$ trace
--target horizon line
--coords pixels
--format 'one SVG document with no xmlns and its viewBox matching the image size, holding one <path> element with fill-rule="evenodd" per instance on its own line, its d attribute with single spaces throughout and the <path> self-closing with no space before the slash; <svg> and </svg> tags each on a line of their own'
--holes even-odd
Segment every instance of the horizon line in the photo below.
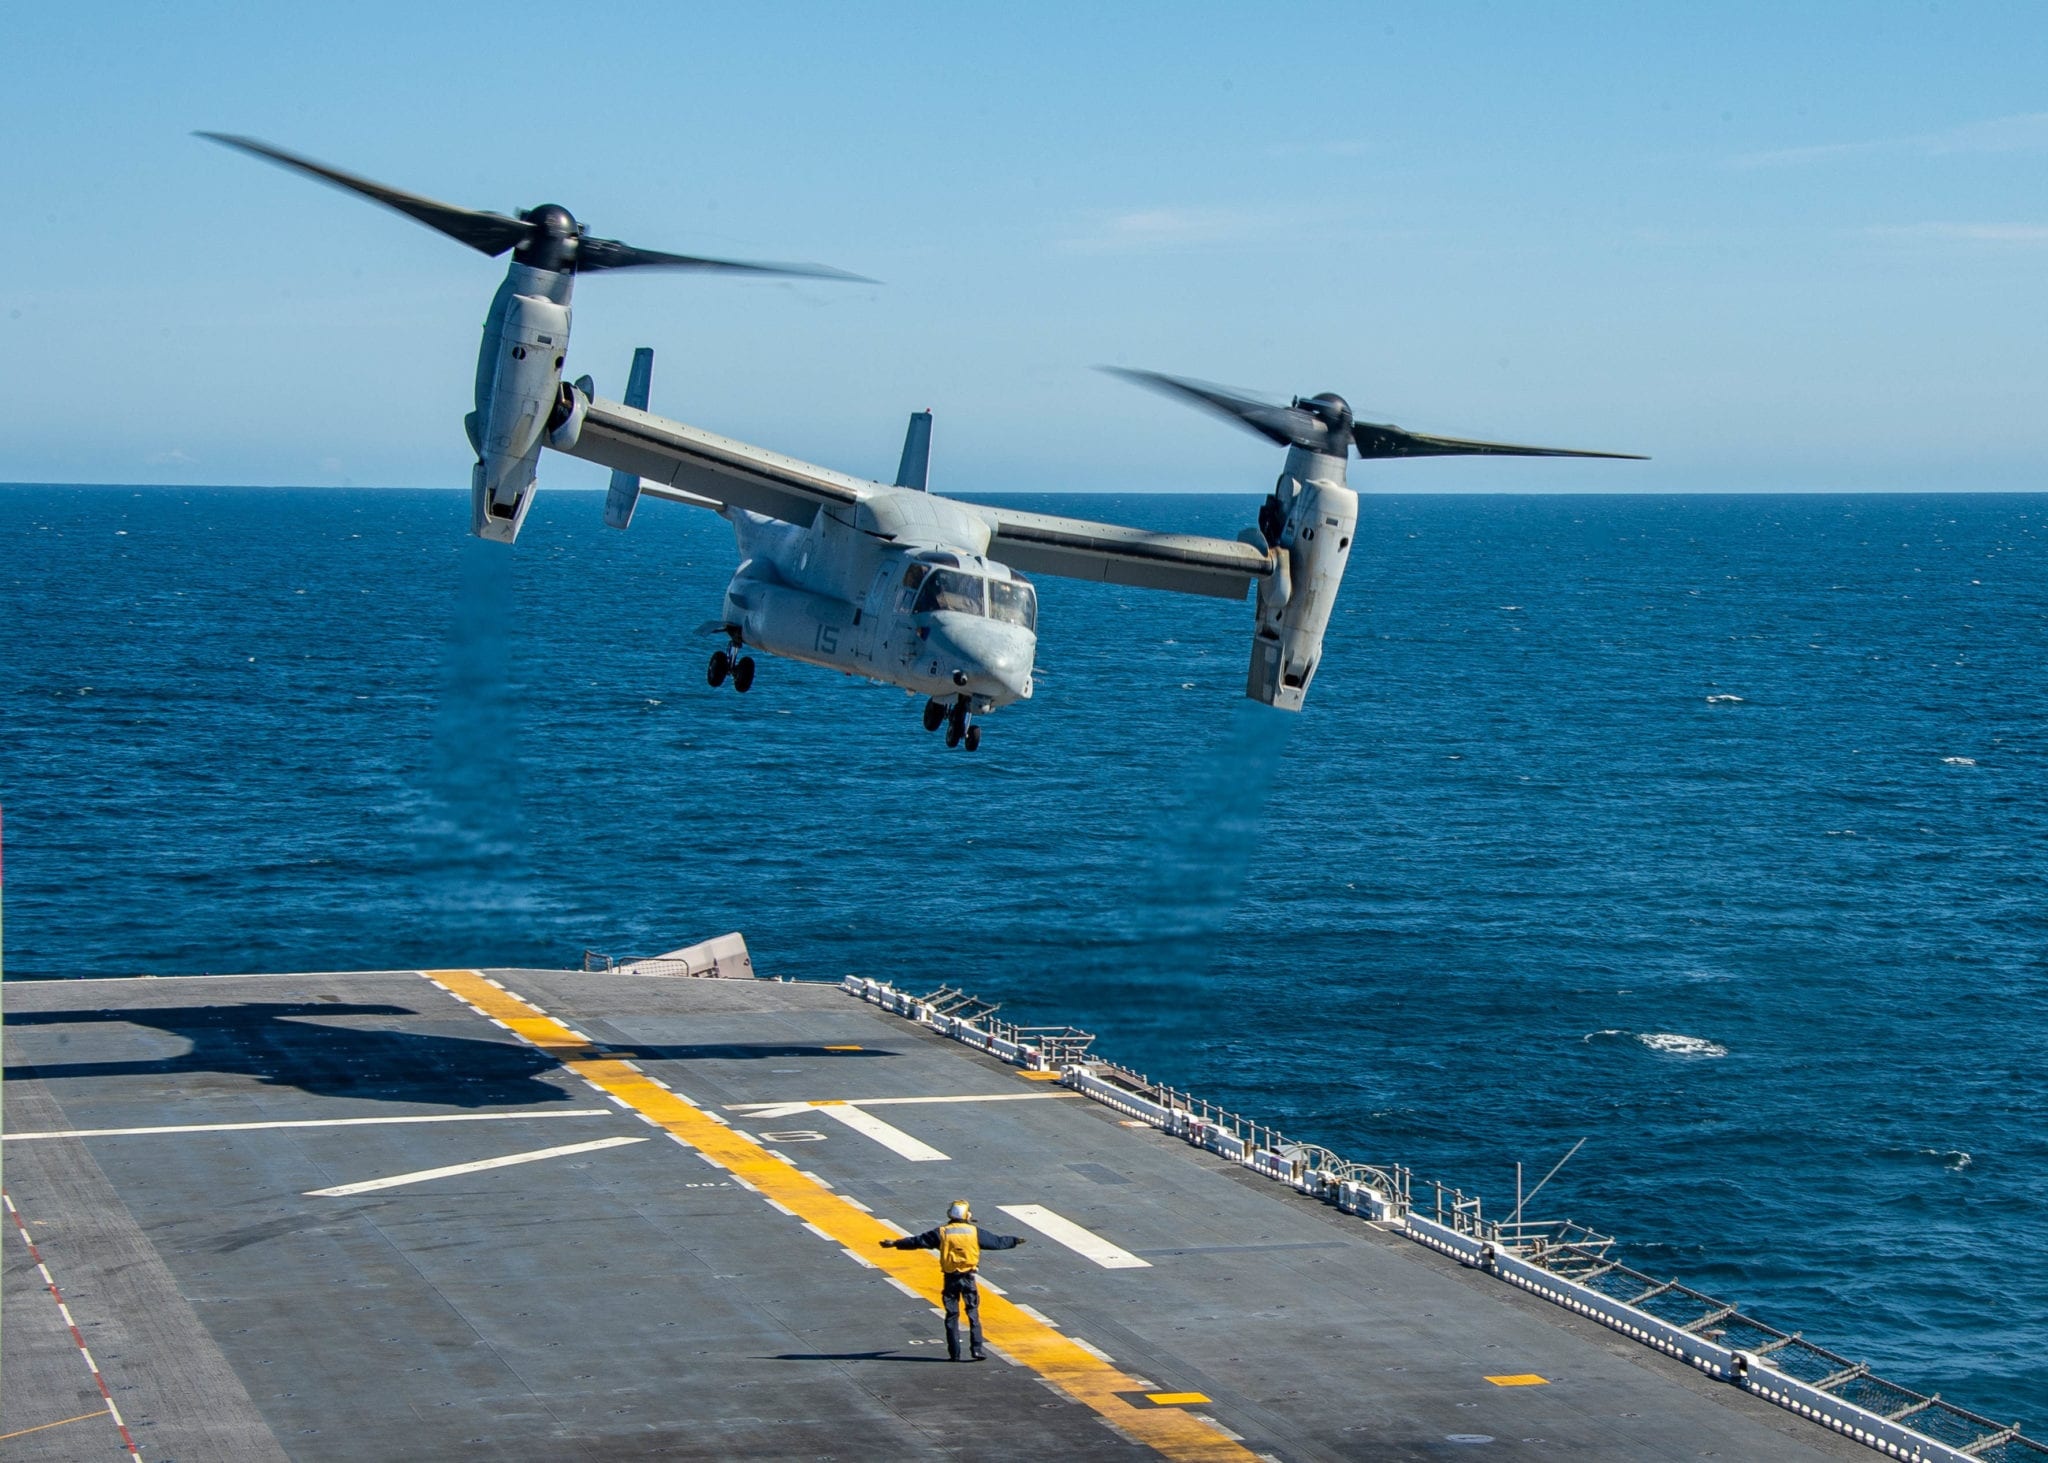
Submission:
<svg viewBox="0 0 2048 1463">
<path fill-rule="evenodd" d="M 1779 496 L 1824 497 L 1892 496 L 2048 496 L 2048 484 L 2041 487 L 1847 488 L 1642 488 L 1614 489 L 1556 488 L 1408 489 L 1354 488 L 1362 498 L 1413 497 L 1746 497 Z M 471 491 L 466 485 L 358 484 L 131 483 L 86 481 L 0 481 L 0 490 L 66 488 L 163 492 L 193 491 L 272 492 L 423 492 L 457 494 Z M 1239 498 L 1262 496 L 1260 488 L 1235 490 L 1123 487 L 1113 488 L 985 490 L 963 495 L 933 492 L 931 496 L 969 502 L 979 498 L 1151 496 L 1162 497 Z M 543 489 L 550 495 L 603 496 L 607 488 L 578 486 Z"/>
</svg>

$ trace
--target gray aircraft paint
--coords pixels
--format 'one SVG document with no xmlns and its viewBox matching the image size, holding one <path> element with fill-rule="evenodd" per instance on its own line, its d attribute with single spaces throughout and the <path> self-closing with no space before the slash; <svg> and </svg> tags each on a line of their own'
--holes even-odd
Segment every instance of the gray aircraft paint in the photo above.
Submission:
<svg viewBox="0 0 2048 1463">
<path fill-rule="evenodd" d="M 487 255 L 513 254 L 484 322 L 467 433 L 477 457 L 472 473 L 472 532 L 512 545 L 532 505 L 543 445 L 611 467 L 604 517 L 609 527 L 626 528 L 651 478 L 656 495 L 717 510 L 733 524 L 741 562 L 725 592 L 721 628 L 732 644 L 711 659 L 710 682 L 752 683 L 745 647 L 899 686 L 928 698 L 926 729 L 943 709 L 952 743 L 978 744 L 967 718 L 1030 697 L 1035 650 L 1035 597 L 1019 570 L 1238 599 L 1259 585 L 1247 697 L 1285 710 L 1302 709 L 1355 533 L 1358 499 L 1344 482 L 1348 459 L 1441 455 L 1620 456 L 1416 434 L 1390 424 L 1356 422 L 1346 401 L 1331 392 L 1282 405 L 1180 378 L 1113 367 L 1117 374 L 1189 400 L 1289 449 L 1286 466 L 1255 527 L 1233 542 L 952 501 L 928 492 L 932 414 L 913 413 L 893 485 L 865 481 L 651 415 L 651 349 L 637 350 L 623 404 L 596 401 L 590 378 L 563 385 L 576 273 L 645 266 L 860 280 L 822 266 L 749 263 L 651 251 L 587 233 L 567 208 L 547 203 L 513 217 L 444 203 L 356 176 L 247 137 L 203 132 L 205 137 L 383 204 Z M 923 574 L 952 589 L 950 605 L 919 593 Z"/>
<path fill-rule="evenodd" d="M 1320 658 L 1325 630 L 1346 565 L 1356 526 L 1358 495 L 1345 485 L 1347 458 L 1290 447 L 1285 468 L 1274 490 L 1286 515 L 1276 550 L 1275 573 L 1258 583 L 1256 628 L 1246 690 L 1247 697 L 1287 710 L 1300 710 Z"/>
</svg>

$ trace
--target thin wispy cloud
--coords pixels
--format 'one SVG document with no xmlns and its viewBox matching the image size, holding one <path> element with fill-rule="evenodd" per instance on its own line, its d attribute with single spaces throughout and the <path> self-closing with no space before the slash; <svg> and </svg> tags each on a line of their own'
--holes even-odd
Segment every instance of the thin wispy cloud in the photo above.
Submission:
<svg viewBox="0 0 2048 1463">
<path fill-rule="evenodd" d="M 1956 222 L 1940 221 L 1898 226 L 1875 226 L 1862 231 L 1869 237 L 1901 242 L 1951 243 L 1996 246 L 2048 247 L 2048 224 L 2016 223 Z"/>
<path fill-rule="evenodd" d="M 1250 209 L 1161 206 L 1108 213 L 1089 220 L 1079 231 L 1056 242 L 1063 252 L 1097 254 L 1175 252 L 1193 249 L 1266 244 L 1327 235 L 1330 219 L 1309 216 L 1285 207 Z"/>
<path fill-rule="evenodd" d="M 1271 158 L 1328 157 L 1347 158 L 1363 156 L 1377 150 L 1377 143 L 1355 137 L 1314 141 L 1273 144 L 1264 149 L 1264 155 Z"/>
<path fill-rule="evenodd" d="M 2048 112 L 2037 112 L 1978 121 L 1943 130 L 1882 139 L 1809 145 L 1743 154 L 1729 160 L 1731 166 L 1744 169 L 1800 166 L 1860 155 L 1884 155 L 1934 157 L 1973 154 L 2017 153 L 2048 150 Z"/>
</svg>

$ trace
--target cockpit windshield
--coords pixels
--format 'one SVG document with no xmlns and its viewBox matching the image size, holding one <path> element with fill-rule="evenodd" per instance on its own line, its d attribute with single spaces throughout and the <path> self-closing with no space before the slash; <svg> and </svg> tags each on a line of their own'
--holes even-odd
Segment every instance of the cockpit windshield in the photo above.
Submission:
<svg viewBox="0 0 2048 1463">
<path fill-rule="evenodd" d="M 999 621 L 1014 624 L 1035 632 L 1036 605 L 1035 592 L 1031 584 L 1021 580 L 991 580 L 988 585 L 991 617 Z"/>
<path fill-rule="evenodd" d="M 946 611 L 980 616 L 986 614 L 983 580 L 977 576 L 953 570 L 936 569 L 926 577 L 913 607 L 913 614 Z"/>
</svg>

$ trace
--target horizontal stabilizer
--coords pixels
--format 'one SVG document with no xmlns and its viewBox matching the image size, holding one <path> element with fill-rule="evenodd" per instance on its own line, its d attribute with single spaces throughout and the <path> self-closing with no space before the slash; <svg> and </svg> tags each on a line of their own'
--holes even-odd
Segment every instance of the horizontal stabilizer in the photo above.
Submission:
<svg viewBox="0 0 2048 1463">
<path fill-rule="evenodd" d="M 615 469 L 611 476 L 605 507 L 605 522 L 610 527 L 623 530 L 629 526 L 641 491 L 641 477 L 637 474 Z M 643 411 L 647 408 L 651 389 L 652 349 L 643 347 L 635 350 L 624 400 L 625 404 Z"/>
<path fill-rule="evenodd" d="M 718 500 L 644 479 L 640 483 L 640 490 L 644 495 L 696 507 L 722 512 L 727 505 Z"/>
<path fill-rule="evenodd" d="M 895 482 L 896 486 L 928 492 L 930 446 L 933 414 L 926 410 L 911 414 Z"/>
</svg>

